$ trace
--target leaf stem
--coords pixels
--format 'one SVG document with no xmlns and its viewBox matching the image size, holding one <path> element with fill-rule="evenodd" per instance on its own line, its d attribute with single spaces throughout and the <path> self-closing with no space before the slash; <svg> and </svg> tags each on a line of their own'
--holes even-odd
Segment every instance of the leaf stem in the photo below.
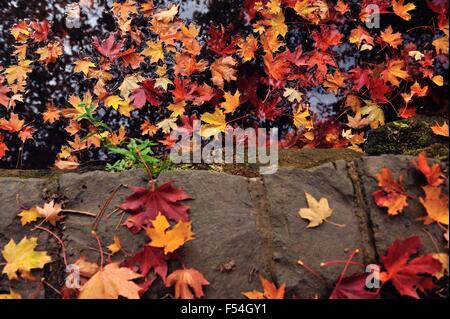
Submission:
<svg viewBox="0 0 450 319">
<path fill-rule="evenodd" d="M 65 266 L 68 267 L 67 257 L 66 253 L 66 249 L 64 243 L 60 237 L 50 230 L 49 229 L 38 225 L 39 226 L 35 226 L 36 229 L 39 229 L 48 233 L 54 237 L 57 240 L 61 246 L 62 253 Z"/>
</svg>

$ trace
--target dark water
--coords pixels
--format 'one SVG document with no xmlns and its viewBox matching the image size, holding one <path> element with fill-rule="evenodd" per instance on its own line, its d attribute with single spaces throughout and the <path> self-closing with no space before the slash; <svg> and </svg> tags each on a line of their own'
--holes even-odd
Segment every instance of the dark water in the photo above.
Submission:
<svg viewBox="0 0 450 319">
<path fill-rule="evenodd" d="M 13 62 L 11 55 L 13 39 L 9 32 L 10 26 L 22 19 L 48 19 L 52 24 L 52 38 L 61 39 L 64 43 L 65 51 L 55 64 L 51 64 L 48 69 L 36 63 L 29 78 L 24 103 L 19 103 L 15 110 L 27 123 L 32 122 L 36 130 L 33 139 L 26 142 L 22 150 L 18 150 L 21 144 L 14 134 L 6 134 L 5 141 L 10 149 L 0 163 L 0 168 L 46 168 L 53 164 L 56 156 L 64 142 L 68 139 L 68 135 L 61 124 L 51 125 L 44 123 L 38 115 L 45 111 L 47 103 L 52 103 L 61 108 L 67 105 L 67 98 L 71 95 L 81 95 L 92 83 L 86 83 L 81 75 L 72 73 L 72 62 L 82 56 L 92 53 L 91 41 L 93 36 L 104 38 L 109 32 L 116 31 L 115 20 L 109 12 L 113 0 L 91 0 L 95 3 L 90 10 L 82 12 L 82 29 L 67 29 L 64 20 L 64 13 L 66 4 L 74 1 L 58 0 L 0 0 L 0 64 L 5 67 Z M 242 1 L 222 0 L 189 0 L 181 2 L 180 17 L 186 20 L 191 20 L 201 27 L 204 34 L 211 24 L 226 25 L 233 23 L 236 33 L 246 33 L 251 28 L 246 23 L 242 13 Z M 99 108 L 99 115 L 110 127 L 117 129 L 120 125 L 125 126 L 132 136 L 140 136 L 139 127 L 144 118 L 155 122 L 168 116 L 167 110 L 150 114 L 141 110 L 133 111 L 130 118 L 121 117 L 115 110 Z M 326 119 L 339 114 L 343 96 L 330 93 L 321 88 L 312 87 L 308 94 L 311 109 L 319 118 Z M 376 64 L 386 58 L 371 52 L 360 53 L 356 47 L 345 43 L 334 48 L 336 61 L 341 69 L 346 70 L 355 67 L 362 58 Z M 291 24 L 285 40 L 292 51 L 297 46 L 302 45 L 304 51 L 312 50 L 313 44 L 309 31 L 302 25 Z M 90 150 L 82 155 L 81 162 L 113 160 L 104 150 Z M 428 24 L 431 19 L 430 12 L 421 14 L 416 10 L 413 21 L 395 27 L 400 31 L 415 25 Z M 433 34 L 422 29 L 409 35 L 425 45 L 432 41 Z M 290 128 L 290 119 L 283 115 L 274 125 L 285 131 Z M 339 25 L 341 32 L 347 35 L 354 25 Z M 155 5 L 164 7 L 168 3 L 175 3 L 169 1 L 153 1 Z M 252 126 L 253 117 L 239 123 L 244 126 Z M 382 20 L 382 27 L 393 23 L 388 17 Z M 0 118 L 7 111 L 0 106 Z M 449 68 L 442 65 L 442 72 Z M 287 23 L 291 18 L 287 15 Z M 118 84 L 112 82 L 111 87 Z M 355 6 L 359 1 L 353 1 Z M 22 154 L 20 161 L 18 155 Z"/>
</svg>

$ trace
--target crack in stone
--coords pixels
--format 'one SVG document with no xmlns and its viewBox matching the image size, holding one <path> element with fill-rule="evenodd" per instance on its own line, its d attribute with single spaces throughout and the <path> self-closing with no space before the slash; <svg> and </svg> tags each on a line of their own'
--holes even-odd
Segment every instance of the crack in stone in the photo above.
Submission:
<svg viewBox="0 0 450 319">
<path fill-rule="evenodd" d="M 248 184 L 248 189 L 255 213 L 256 221 L 256 228 L 259 235 L 262 238 L 265 259 L 264 264 L 265 271 L 276 281 L 275 267 L 274 262 L 273 233 L 271 218 L 271 212 L 270 203 L 268 199 L 266 187 L 263 178 L 260 177 L 256 178 L 247 178 Z"/>
<path fill-rule="evenodd" d="M 365 263 L 378 262 L 379 260 L 379 255 L 376 244 L 375 235 L 373 228 L 373 223 L 370 214 L 370 208 L 367 202 L 366 192 L 362 182 L 360 168 L 357 161 L 347 162 L 347 169 L 349 178 L 352 182 L 355 193 L 355 214 L 359 221 L 359 225 L 360 231 L 363 236 L 362 240 L 366 247 L 363 252 Z M 366 248 L 368 247 L 372 248 L 369 250 Z"/>
</svg>

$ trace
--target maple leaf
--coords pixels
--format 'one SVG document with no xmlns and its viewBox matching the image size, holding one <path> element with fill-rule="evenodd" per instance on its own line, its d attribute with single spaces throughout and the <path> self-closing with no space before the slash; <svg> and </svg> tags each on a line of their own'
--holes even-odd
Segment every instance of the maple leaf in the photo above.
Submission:
<svg viewBox="0 0 450 319">
<path fill-rule="evenodd" d="M 182 269 L 176 270 L 170 274 L 167 278 L 166 283 L 166 287 L 170 287 L 175 285 L 175 298 L 188 299 L 201 298 L 204 294 L 202 286 L 210 284 L 201 273 L 195 269 L 190 268 L 188 269 Z"/>
<path fill-rule="evenodd" d="M 298 127 L 303 127 L 308 130 L 313 128 L 312 120 L 310 118 L 311 115 L 308 108 L 303 109 L 303 108 L 299 106 L 294 112 L 293 115 L 294 122 L 293 123 L 295 127 L 300 128 Z"/>
<path fill-rule="evenodd" d="M 179 6 L 179 4 L 175 5 L 176 4 L 172 4 L 168 10 L 164 10 L 157 13 L 153 15 L 153 18 L 157 20 L 167 24 L 173 21 L 174 17 L 178 14 Z"/>
<path fill-rule="evenodd" d="M 123 39 L 118 42 L 117 43 L 115 38 L 116 38 L 114 33 L 107 38 L 107 39 L 100 42 L 100 40 L 96 37 L 93 38 L 93 45 L 99 53 L 106 57 L 110 60 L 112 61 L 116 59 L 120 56 L 120 52 L 122 51 L 125 41 L 124 39 Z"/>
<path fill-rule="evenodd" d="M 398 16 L 407 21 L 411 20 L 411 14 L 407 11 L 410 11 L 416 8 L 415 4 L 411 3 L 404 4 L 404 0 L 398 0 L 400 1 L 392 0 L 392 5 L 394 13 Z"/>
<path fill-rule="evenodd" d="M 449 137 L 449 127 L 447 123 L 444 123 L 441 127 L 437 122 L 435 125 L 431 127 L 432 130 L 434 134 L 442 136 Z"/>
<path fill-rule="evenodd" d="M 125 202 L 119 206 L 120 208 L 131 212 L 133 216 L 129 217 L 125 223 L 134 233 L 139 232 L 144 225 L 151 226 L 152 222 L 151 221 L 155 219 L 158 213 L 161 212 L 165 216 L 177 222 L 181 220 L 186 221 L 188 220 L 188 212 L 189 206 L 181 204 L 180 201 L 184 200 L 191 199 L 183 190 L 173 187 L 171 182 L 168 182 L 153 190 L 140 187 L 132 187 L 134 193 L 126 198 Z"/>
<path fill-rule="evenodd" d="M 366 289 L 366 282 L 368 275 L 366 272 L 361 274 L 354 274 L 348 277 L 344 277 L 334 289 L 330 296 L 330 299 L 379 299 L 379 290 L 371 291 Z"/>
<path fill-rule="evenodd" d="M 21 217 L 21 225 L 23 226 L 29 223 L 36 221 L 39 217 L 40 216 L 38 211 L 37 211 L 36 207 L 33 207 L 32 209 L 20 211 L 22 212 L 17 215 Z"/>
<path fill-rule="evenodd" d="M 88 76 L 90 69 L 91 68 L 95 68 L 96 66 L 95 64 L 90 61 L 92 60 L 85 58 L 87 59 L 78 60 L 74 62 L 75 66 L 74 68 L 74 72 L 81 72 L 86 76 Z"/>
<path fill-rule="evenodd" d="M 362 108 L 361 109 L 361 114 L 364 115 L 368 115 L 367 120 L 368 118 L 371 128 L 376 128 L 380 126 L 380 125 L 384 125 L 385 121 L 384 111 L 383 111 L 382 107 L 376 104 L 371 101 L 365 100 L 366 105 Z"/>
<path fill-rule="evenodd" d="M 349 39 L 349 43 L 353 44 L 357 44 L 360 49 L 364 49 L 363 48 L 364 45 L 365 47 L 364 48 L 371 49 L 374 44 L 374 42 L 373 38 L 362 26 L 358 26 L 358 27 L 352 30 Z"/>
<path fill-rule="evenodd" d="M 61 170 L 72 170 L 76 169 L 81 165 L 77 162 L 73 161 L 69 161 L 59 160 L 59 159 L 55 161 L 55 167 Z"/>
<path fill-rule="evenodd" d="M 300 208 L 299 213 L 301 217 L 310 221 L 307 227 L 310 228 L 316 227 L 323 223 L 326 219 L 332 215 L 333 209 L 329 207 L 328 201 L 326 198 L 322 198 L 318 201 L 311 195 L 305 191 L 306 200 L 309 208 Z"/>
<path fill-rule="evenodd" d="M 284 80 L 286 75 L 289 71 L 290 64 L 289 61 L 284 57 L 286 56 L 281 54 L 277 55 L 274 59 L 272 53 L 266 53 L 264 56 L 264 64 L 266 72 L 269 75 L 274 79 L 279 81 L 283 81 Z"/>
<path fill-rule="evenodd" d="M 226 29 L 223 26 L 217 27 L 213 25 L 209 28 L 208 33 L 209 38 L 207 41 L 208 47 L 213 51 L 218 54 L 223 55 L 233 55 L 236 51 L 237 37 L 231 37 L 231 30 L 232 32 L 231 26 Z"/>
<path fill-rule="evenodd" d="M 22 275 L 27 275 L 32 269 L 41 268 L 52 260 L 45 251 L 36 251 L 34 250 L 37 245 L 37 238 L 33 237 L 29 239 L 25 236 L 17 245 L 12 238 L 9 242 L 3 249 L 2 254 L 6 261 L 6 265 L 1 273 L 7 274 L 9 280 L 18 279 L 17 272 L 18 270 Z"/>
<path fill-rule="evenodd" d="M 334 26 L 325 26 L 321 25 L 320 32 L 316 31 L 312 32 L 312 37 L 315 42 L 315 47 L 320 50 L 325 51 L 330 47 L 336 45 L 340 44 L 342 39 L 344 35 L 338 31 L 338 29 Z"/>
<path fill-rule="evenodd" d="M 369 120 L 366 116 L 366 118 L 362 118 L 361 116 L 361 112 L 357 112 L 354 117 L 352 117 L 349 115 L 347 115 L 347 119 L 348 121 L 347 126 L 354 129 L 360 129 L 368 125 L 369 125 Z"/>
<path fill-rule="evenodd" d="M 148 245 L 154 247 L 160 248 L 164 248 L 164 253 L 167 254 L 173 252 L 183 245 L 188 241 L 194 239 L 193 234 L 191 230 L 191 226 L 192 222 L 188 222 L 180 221 L 171 229 L 169 229 L 170 225 L 166 217 L 159 212 L 156 219 L 151 221 L 153 228 L 144 228 L 147 234 L 151 241 Z"/>
<path fill-rule="evenodd" d="M 177 54 L 175 58 L 175 62 L 176 64 L 174 68 L 175 75 L 176 74 L 180 74 L 184 76 L 190 76 L 195 73 L 202 72 L 206 70 L 208 64 L 206 60 L 201 60 L 197 62 L 196 58 L 188 54 L 183 53 L 185 54 Z"/>
<path fill-rule="evenodd" d="M 50 43 L 45 47 L 36 50 L 36 53 L 40 55 L 39 61 L 43 62 L 47 65 L 51 63 L 55 63 L 59 56 L 63 55 L 63 50 L 60 43 L 56 42 L 52 42 L 54 43 Z"/>
<path fill-rule="evenodd" d="M 139 68 L 140 64 L 145 61 L 144 60 L 140 53 L 136 52 L 134 48 L 131 48 L 119 54 L 119 56 L 117 56 L 121 58 L 122 63 L 125 67 L 129 67 L 134 70 L 135 69 Z"/>
<path fill-rule="evenodd" d="M 229 81 L 236 80 L 236 72 L 235 68 L 236 62 L 232 56 L 227 56 L 216 59 L 211 65 L 212 82 L 219 87 L 223 87 L 225 81 Z"/>
<path fill-rule="evenodd" d="M 256 38 L 252 35 L 250 35 L 245 39 L 241 39 L 237 44 L 239 48 L 237 52 L 237 54 L 241 57 L 243 62 L 247 62 L 253 59 L 254 59 L 256 50 L 258 49 L 258 42 Z"/>
<path fill-rule="evenodd" d="M 445 181 L 443 177 L 445 177 L 441 171 L 440 165 L 437 163 L 433 163 L 431 167 L 428 164 L 426 154 L 425 152 L 421 152 L 412 162 L 416 169 L 423 173 L 425 176 L 429 185 L 436 187 L 440 185 Z"/>
<path fill-rule="evenodd" d="M 133 280 L 141 277 L 141 275 L 134 272 L 128 268 L 121 267 L 116 263 L 111 263 L 102 268 L 84 284 L 80 289 L 79 299 L 116 299 L 120 296 L 130 299 L 139 299 L 139 292 L 141 288 L 131 280 Z"/>
<path fill-rule="evenodd" d="M 235 94 L 231 94 L 231 92 L 225 92 L 224 97 L 225 99 L 226 100 L 219 105 L 224 109 L 225 114 L 226 113 L 232 113 L 240 104 L 240 92 L 236 90 Z"/>
<path fill-rule="evenodd" d="M 28 38 L 30 33 L 29 31 L 29 27 L 28 22 L 24 21 L 22 21 L 18 23 L 13 25 L 11 29 L 11 33 L 16 41 L 19 42 L 24 43 L 26 42 Z"/>
<path fill-rule="evenodd" d="M 144 245 L 141 250 L 132 257 L 126 260 L 123 265 L 135 271 L 140 273 L 143 277 L 147 277 L 152 269 L 165 283 L 167 278 L 168 268 L 167 261 L 171 258 L 171 254 L 164 254 L 163 249 L 153 247 L 146 245 Z"/>
<path fill-rule="evenodd" d="M 10 98 L 6 95 L 10 92 L 11 92 L 9 88 L 0 83 L 0 105 L 2 105 L 6 107 L 8 110 L 9 106 L 9 104 Z"/>
<path fill-rule="evenodd" d="M 223 131 L 224 134 L 227 124 L 225 119 L 225 115 L 221 109 L 216 109 L 214 113 L 205 112 L 200 119 L 208 125 L 202 125 L 201 130 L 201 136 L 205 138 L 210 138 L 208 137 L 215 136 Z"/>
<path fill-rule="evenodd" d="M 388 82 L 392 84 L 390 85 L 397 86 L 401 83 L 397 80 L 400 79 L 406 80 L 408 77 L 408 73 L 407 71 L 402 69 L 404 66 L 404 61 L 394 59 L 389 61 L 387 65 L 385 70 L 381 73 L 383 77 L 383 79 L 386 83 Z"/>
<path fill-rule="evenodd" d="M 60 220 L 63 217 L 58 215 L 61 212 L 62 208 L 61 209 L 61 204 L 55 203 L 54 204 L 54 200 L 50 201 L 52 202 L 46 203 L 45 202 L 44 207 L 41 207 L 37 206 L 36 209 L 38 213 L 41 217 L 45 218 L 45 220 L 49 222 L 54 226 L 56 226 L 56 222 Z"/>
<path fill-rule="evenodd" d="M 142 54 L 147 57 L 150 57 L 150 62 L 153 63 L 157 63 L 160 61 L 164 61 L 164 54 L 162 46 L 162 44 L 157 42 L 151 41 L 147 41 L 146 43 L 147 47 L 142 51 Z"/>
<path fill-rule="evenodd" d="M 113 236 L 113 243 L 112 243 L 106 247 L 111 253 L 113 255 L 120 251 L 122 248 L 121 242 L 119 237 L 117 236 Z"/>
<path fill-rule="evenodd" d="M 126 75 L 123 81 L 119 87 L 120 94 L 124 99 L 128 98 L 131 93 L 132 92 L 136 89 L 140 88 L 139 82 L 140 83 L 145 80 L 144 79 L 141 75 L 137 74 Z"/>
<path fill-rule="evenodd" d="M 162 95 L 160 91 L 156 89 L 154 85 L 156 83 L 152 80 L 145 80 L 140 88 L 134 89 L 131 97 L 134 106 L 140 109 L 144 106 L 147 101 L 150 105 L 155 106 L 159 106 L 161 103 L 161 99 Z"/>
<path fill-rule="evenodd" d="M 285 290 L 285 286 L 287 286 L 283 283 L 279 288 L 276 287 L 274 283 L 268 280 L 262 276 L 260 274 L 259 278 L 264 291 L 265 292 L 262 292 L 255 290 L 241 293 L 243 295 L 249 299 L 282 299 L 284 298 Z"/>
<path fill-rule="evenodd" d="M 5 118 L 0 118 L 0 129 L 4 130 L 11 133 L 17 133 L 21 131 L 24 127 L 25 122 L 18 117 L 20 116 L 15 113 L 11 113 L 10 115 L 10 119 L 9 120 L 3 119 Z"/>
<path fill-rule="evenodd" d="M 333 74 L 328 73 L 324 82 L 323 81 L 323 86 L 327 88 L 331 91 L 335 93 L 337 93 L 339 89 L 340 88 L 344 87 L 345 83 L 345 79 L 341 72 L 337 71 Z"/>
<path fill-rule="evenodd" d="M 401 46 L 403 39 L 402 41 L 401 35 L 399 32 L 395 33 L 393 33 L 393 30 L 391 26 L 389 26 L 383 31 L 381 31 L 380 36 L 383 41 L 387 43 L 392 47 L 396 49 L 400 44 Z"/>
<path fill-rule="evenodd" d="M 432 257 L 442 263 L 442 270 L 438 272 L 433 274 L 433 276 L 439 280 L 445 276 L 448 276 L 449 270 L 449 254 L 447 253 L 435 253 L 431 255 L 434 256 Z"/>
<path fill-rule="evenodd" d="M 13 65 L 9 67 L 5 70 L 5 76 L 9 85 L 13 84 L 15 82 L 21 82 L 27 79 L 28 75 L 28 73 L 32 72 L 32 68 L 30 66 L 32 62 L 33 61 L 27 60 L 20 60 L 17 65 Z"/>
<path fill-rule="evenodd" d="M 60 110 L 56 107 L 52 105 L 48 105 L 46 111 L 42 113 L 43 118 L 44 122 L 47 122 L 51 124 L 55 123 L 55 121 L 59 120 L 60 116 Z"/>
<path fill-rule="evenodd" d="M 407 199 L 407 195 L 402 184 L 403 182 L 403 176 L 400 176 L 398 182 L 394 180 L 391 170 L 385 167 L 383 167 L 376 176 L 378 183 L 378 185 L 381 189 L 374 192 L 373 195 L 376 204 L 380 207 L 388 207 L 388 216 L 394 216 L 402 212 L 405 207 L 408 206 Z"/>
<path fill-rule="evenodd" d="M 384 283 L 390 280 L 401 295 L 409 296 L 413 298 L 419 299 L 419 295 L 417 294 L 417 290 L 424 292 L 435 287 L 431 277 L 418 276 L 424 274 L 432 275 L 442 270 L 442 263 L 433 258 L 432 254 L 422 255 L 412 259 L 411 258 L 422 246 L 421 238 L 417 236 L 413 236 L 403 240 L 398 239 L 388 247 L 387 254 L 381 257 L 386 271 L 380 273 L 380 280 Z"/>
<path fill-rule="evenodd" d="M 32 27 L 33 31 L 31 34 L 31 38 L 33 38 L 35 42 L 42 42 L 47 40 L 48 38 L 48 34 L 50 30 L 50 25 L 48 20 L 44 19 L 43 21 L 39 22 L 39 21 L 31 23 L 31 29 Z"/>
<path fill-rule="evenodd" d="M 419 218 L 419 219 L 423 220 L 425 224 L 429 224 L 435 221 L 445 225 L 449 225 L 449 219 L 448 196 L 442 194 L 442 190 L 438 187 L 427 185 L 426 186 L 422 186 L 422 188 L 425 193 L 425 197 L 419 197 L 419 201 L 424 207 L 427 213 L 427 216 Z"/>
</svg>

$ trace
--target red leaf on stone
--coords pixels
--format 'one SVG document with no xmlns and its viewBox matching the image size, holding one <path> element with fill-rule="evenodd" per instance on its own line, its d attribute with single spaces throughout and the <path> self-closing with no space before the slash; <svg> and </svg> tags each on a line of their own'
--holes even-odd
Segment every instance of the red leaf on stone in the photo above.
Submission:
<svg viewBox="0 0 450 319">
<path fill-rule="evenodd" d="M 375 299 L 379 298 L 379 290 L 373 291 L 366 289 L 366 279 L 369 274 L 365 273 L 360 274 L 354 274 L 348 277 L 343 278 L 341 282 L 336 286 L 331 295 L 329 299 Z"/>
<path fill-rule="evenodd" d="M 160 97 L 163 97 L 160 91 L 156 89 L 154 85 L 156 83 L 152 80 L 145 80 L 140 88 L 134 90 L 131 96 L 134 106 L 140 109 L 145 106 L 145 103 L 148 102 L 153 106 L 159 106 L 161 103 Z"/>
<path fill-rule="evenodd" d="M 108 58 L 112 61 L 118 58 L 119 57 L 124 45 L 125 40 L 123 39 L 118 42 L 116 42 L 115 34 L 113 32 L 107 39 L 100 42 L 100 40 L 96 37 L 93 38 L 93 45 L 99 53 Z"/>
<path fill-rule="evenodd" d="M 134 214 L 125 221 L 125 225 L 135 233 L 139 232 L 144 225 L 149 227 L 152 225 L 151 221 L 154 220 L 159 212 L 168 218 L 177 222 L 181 220 L 186 221 L 188 220 L 188 212 L 189 206 L 181 204 L 180 201 L 192 198 L 186 194 L 183 190 L 173 187 L 170 181 L 153 190 L 141 187 L 132 187 L 134 193 L 125 199 L 127 200 L 119 207 L 122 209 Z"/>
<path fill-rule="evenodd" d="M 422 152 L 412 162 L 416 169 L 423 173 L 425 176 L 429 185 L 432 186 L 437 187 L 443 183 L 444 181 L 443 175 L 439 164 L 435 163 L 430 167 L 428 164 L 426 154 L 425 152 Z"/>
<path fill-rule="evenodd" d="M 390 280 L 401 295 L 409 296 L 413 298 L 420 299 L 419 295 L 417 294 L 417 290 L 424 292 L 432 289 L 436 287 L 432 280 L 432 276 L 426 277 L 420 275 L 432 275 L 442 270 L 442 263 L 433 258 L 432 254 L 422 255 L 412 259 L 411 258 L 422 246 L 421 238 L 417 236 L 413 236 L 403 240 L 396 240 L 388 249 L 386 255 L 381 257 L 386 271 L 381 273 L 380 277 L 383 283 L 385 283 Z"/>
<path fill-rule="evenodd" d="M 122 266 L 127 267 L 140 274 L 145 278 L 150 273 L 151 269 L 165 281 L 167 276 L 168 271 L 168 267 L 167 262 L 171 256 L 169 253 L 168 255 L 164 254 L 164 249 L 152 247 L 145 244 L 141 250 L 132 257 L 128 259 L 124 262 Z"/>
</svg>

